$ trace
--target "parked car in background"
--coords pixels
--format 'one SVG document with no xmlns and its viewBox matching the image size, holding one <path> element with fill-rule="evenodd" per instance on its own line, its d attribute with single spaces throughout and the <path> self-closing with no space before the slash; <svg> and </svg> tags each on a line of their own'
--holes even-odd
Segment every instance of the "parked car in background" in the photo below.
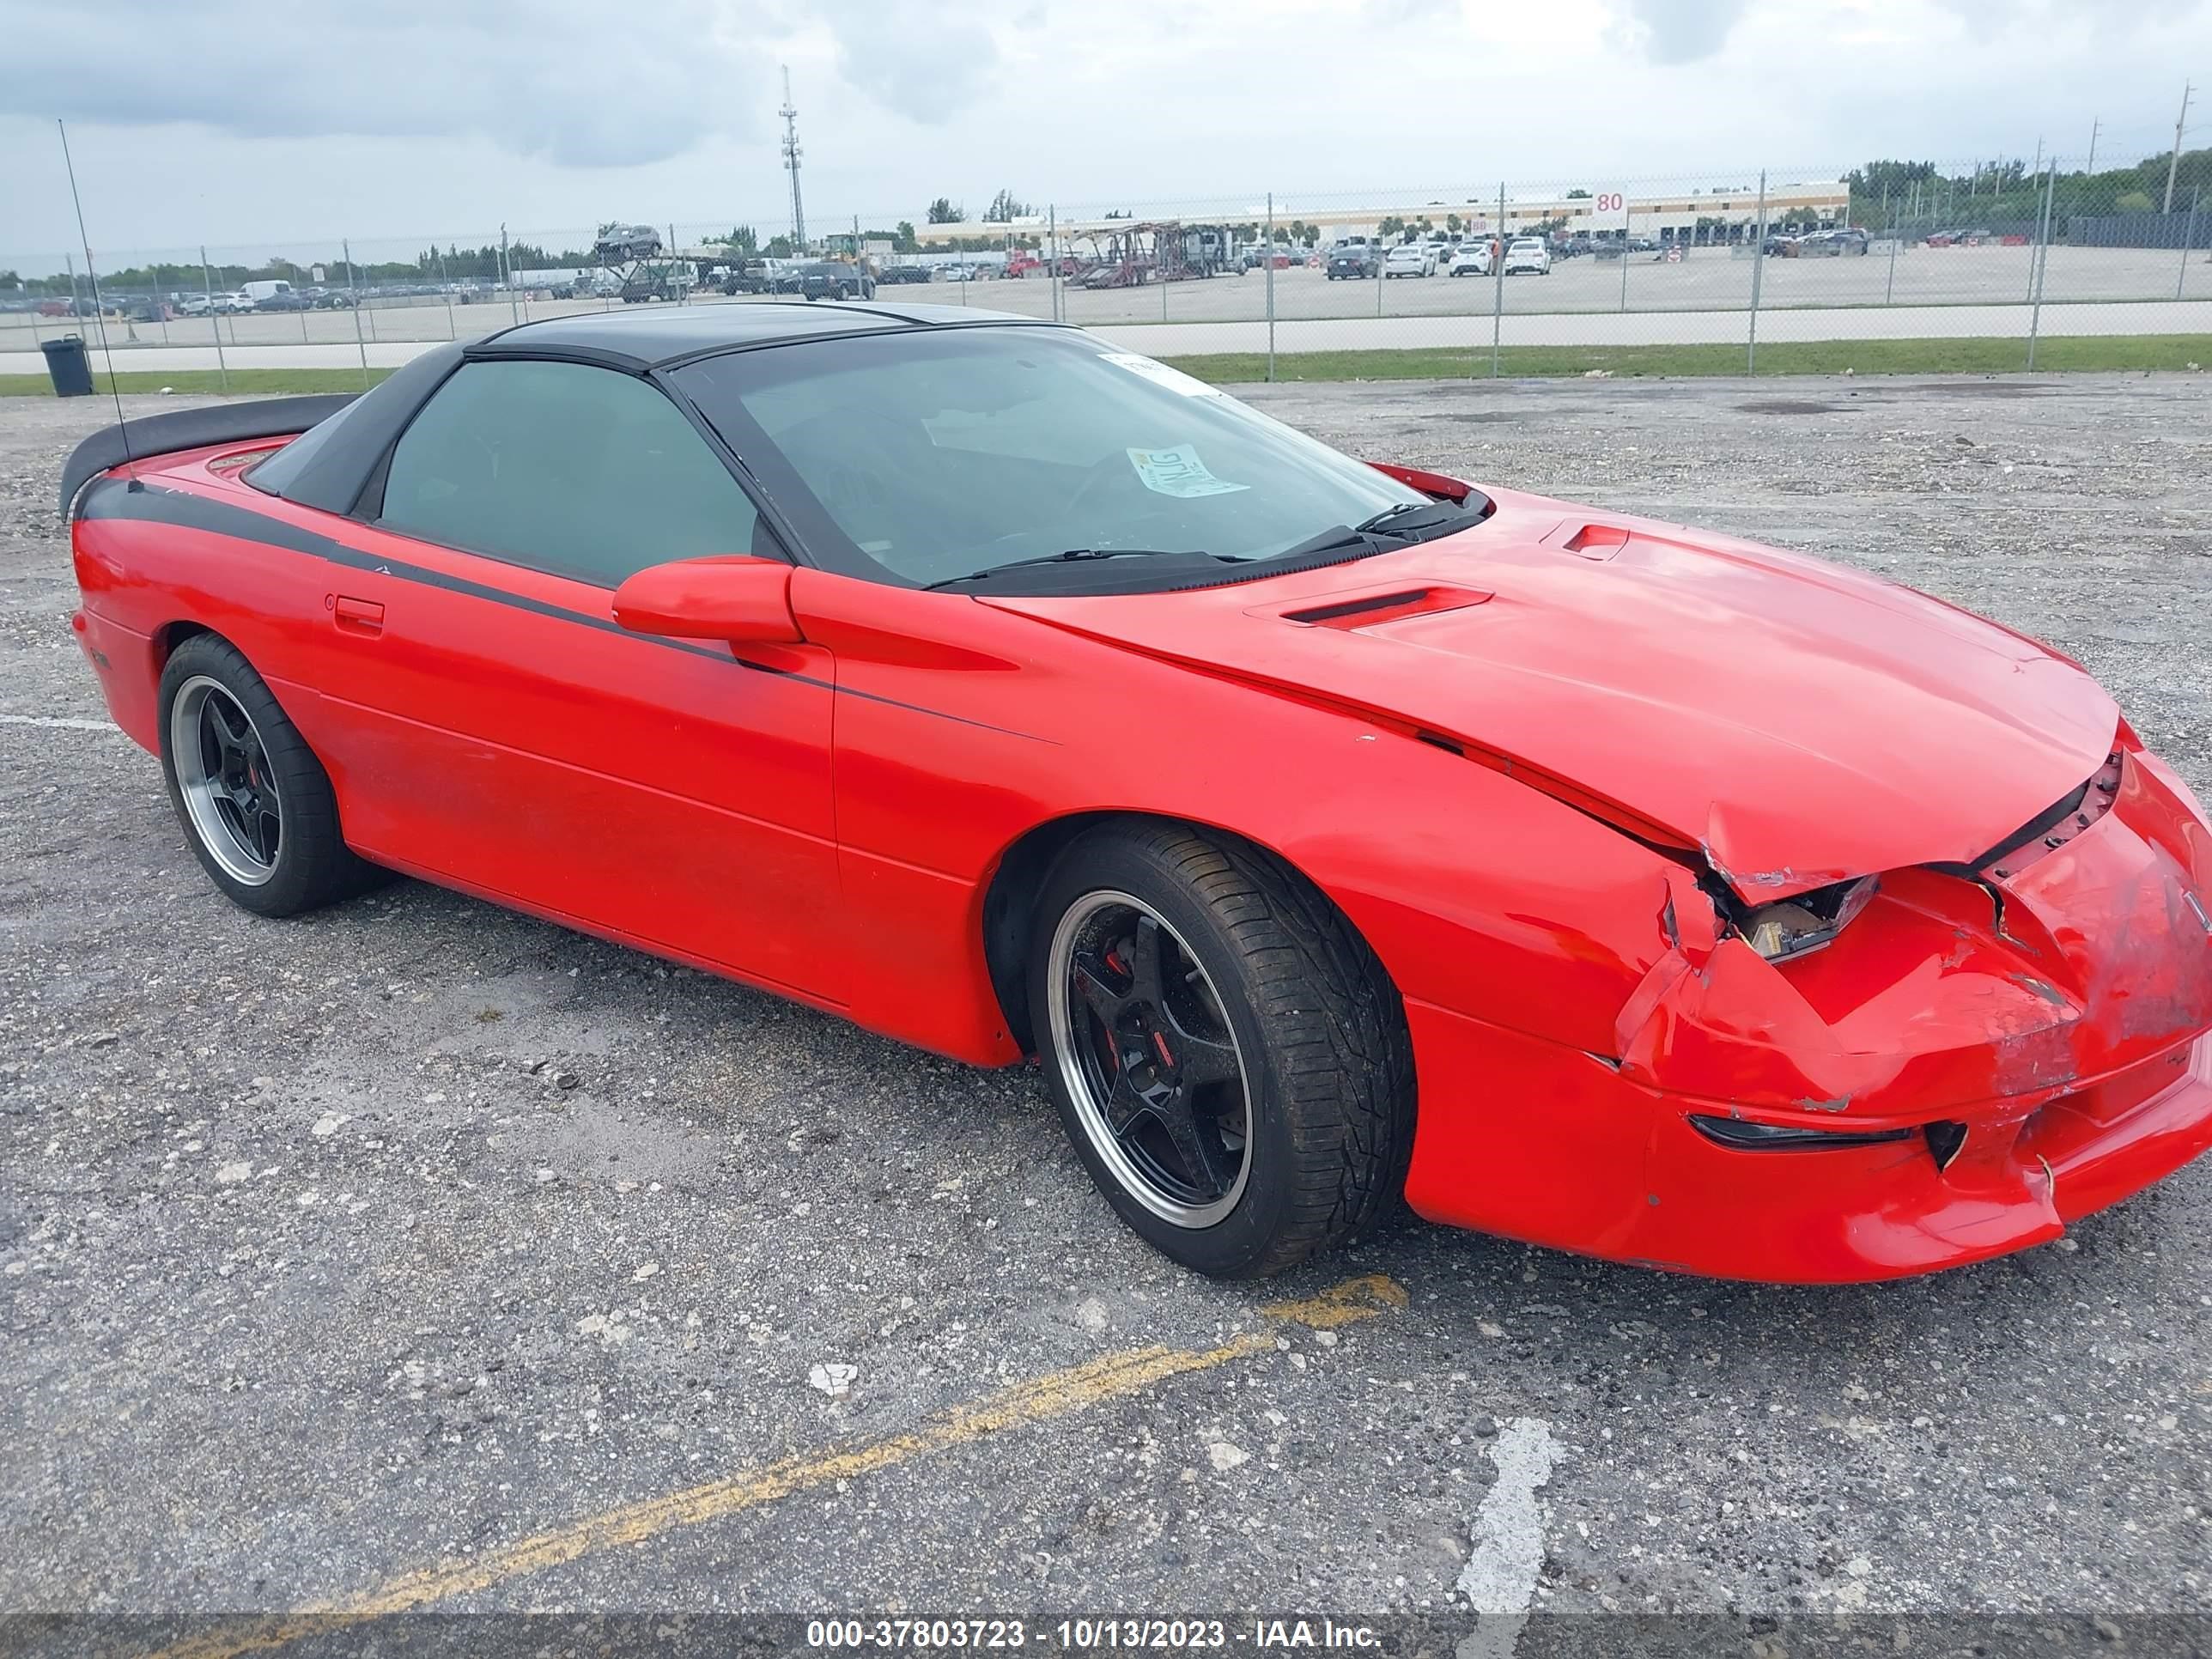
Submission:
<svg viewBox="0 0 2212 1659">
<path fill-rule="evenodd" d="M 660 234 L 650 225 L 608 224 L 599 230 L 592 252 L 602 263 L 620 263 L 658 256 L 665 246 Z"/>
<path fill-rule="evenodd" d="M 799 292 L 808 301 L 872 299 L 875 292 L 875 281 L 864 268 L 836 261 L 822 261 L 806 264 L 799 273 Z"/>
<path fill-rule="evenodd" d="M 1425 277 L 1434 274 L 1437 265 L 1433 252 L 1427 245 L 1419 243 L 1402 243 L 1389 249 L 1383 258 L 1382 274 L 1384 277 Z"/>
<path fill-rule="evenodd" d="M 1506 249 L 1503 261 L 1503 272 L 1507 276 L 1523 273 L 1550 275 L 1553 262 L 1549 248 L 1541 240 L 1534 238 L 1519 238 L 1511 242 Z"/>
<path fill-rule="evenodd" d="M 1363 242 L 1340 243 L 1329 252 L 1326 266 L 1326 273 L 1329 280 L 1354 280 L 1373 278 L 1381 273 L 1377 252 L 1373 245 Z"/>
<path fill-rule="evenodd" d="M 1492 266 L 1490 244 L 1486 240 L 1463 241 L 1454 251 L 1447 270 L 1451 277 L 1492 275 Z"/>
<path fill-rule="evenodd" d="M 1799 238 L 1796 252 L 1798 257 L 1838 257 L 1846 255 L 1863 256 L 1868 252 L 1869 239 L 1863 229 L 1852 228 L 1818 231 Z"/>
<path fill-rule="evenodd" d="M 759 294 L 768 292 L 772 281 L 774 262 L 760 256 L 734 259 L 722 277 L 719 285 L 724 295 Z"/>
<path fill-rule="evenodd" d="M 250 313 L 254 308 L 254 303 L 251 296 L 241 290 L 216 294 L 213 301 L 213 308 L 217 313 L 230 314 Z"/>
<path fill-rule="evenodd" d="M 303 293 L 293 290 L 288 285 L 278 291 L 255 299 L 254 308 L 257 312 L 300 312 L 312 308 L 312 303 Z"/>
<path fill-rule="evenodd" d="M 931 279 L 931 268 L 925 264 L 899 264 L 883 266 L 874 274 L 878 285 L 926 283 Z"/>
</svg>

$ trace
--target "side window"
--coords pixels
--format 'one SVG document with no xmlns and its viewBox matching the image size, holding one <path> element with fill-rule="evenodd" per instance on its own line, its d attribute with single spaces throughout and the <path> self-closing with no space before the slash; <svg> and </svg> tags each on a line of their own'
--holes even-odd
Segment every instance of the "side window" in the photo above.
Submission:
<svg viewBox="0 0 2212 1659">
<path fill-rule="evenodd" d="M 465 364 L 447 380 L 400 437 L 389 462 L 380 524 L 400 532 L 600 586 L 613 586 L 641 568 L 684 558 L 775 550 L 748 497 L 681 412 L 653 385 L 615 371 L 572 363 L 515 361 Z"/>
</svg>

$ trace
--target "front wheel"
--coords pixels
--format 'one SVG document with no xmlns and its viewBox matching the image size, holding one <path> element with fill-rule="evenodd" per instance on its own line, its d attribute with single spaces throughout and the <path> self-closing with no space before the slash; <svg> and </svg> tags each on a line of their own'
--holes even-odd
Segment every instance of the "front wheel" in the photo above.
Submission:
<svg viewBox="0 0 2212 1659">
<path fill-rule="evenodd" d="M 1399 998 L 1374 954 L 1322 893 L 1265 854 L 1169 823 L 1095 830 L 1071 845 L 1047 878 L 1030 939 L 1029 995 L 1033 1030 L 1060 1117 L 1095 1182 L 1126 1224 L 1180 1264 L 1211 1276 L 1248 1279 L 1277 1272 L 1351 1237 L 1397 1200 L 1410 1152 L 1414 1110 L 1411 1047 Z"/>
</svg>

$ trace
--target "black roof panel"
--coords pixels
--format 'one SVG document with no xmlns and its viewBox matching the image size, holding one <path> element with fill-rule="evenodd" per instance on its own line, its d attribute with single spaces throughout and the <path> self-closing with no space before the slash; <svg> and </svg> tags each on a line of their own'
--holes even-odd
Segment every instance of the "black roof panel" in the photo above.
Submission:
<svg viewBox="0 0 2212 1659">
<path fill-rule="evenodd" d="M 875 301 L 744 301 L 588 312 L 533 321 L 501 331 L 465 348 L 470 358 L 548 353 L 574 355 L 640 368 L 725 349 L 854 332 L 988 322 L 1035 322 L 1033 319 L 967 307 Z"/>
</svg>

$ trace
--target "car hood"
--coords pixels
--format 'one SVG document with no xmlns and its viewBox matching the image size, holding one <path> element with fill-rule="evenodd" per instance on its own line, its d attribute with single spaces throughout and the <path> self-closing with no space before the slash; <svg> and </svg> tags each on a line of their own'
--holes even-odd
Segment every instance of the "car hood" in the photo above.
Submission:
<svg viewBox="0 0 2212 1659">
<path fill-rule="evenodd" d="M 1282 577 L 1166 594 L 981 598 L 984 603 L 1157 657 L 1346 709 L 1434 737 L 1647 838 L 1696 849 L 1745 898 L 1769 900 L 1887 868 L 1979 860 L 2086 781 L 2114 746 L 2118 707 L 2081 666 L 2026 637 L 1880 578 L 1717 534 L 1498 491 L 1496 513 L 1479 527 L 1395 553 Z"/>
</svg>

